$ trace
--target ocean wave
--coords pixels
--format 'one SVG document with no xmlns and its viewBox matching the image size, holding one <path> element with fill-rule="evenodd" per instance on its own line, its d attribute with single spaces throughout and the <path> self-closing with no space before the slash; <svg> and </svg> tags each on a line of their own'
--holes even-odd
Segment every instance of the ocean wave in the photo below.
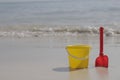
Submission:
<svg viewBox="0 0 120 80">
<path fill-rule="evenodd" d="M 34 25 L 30 26 L 28 25 L 26 26 L 14 26 L 0 27 L 0 37 L 34 37 L 49 36 L 69 36 L 67 35 L 72 36 L 84 35 L 85 34 L 89 36 L 99 35 L 99 27 L 94 27 L 92 26 L 86 27 L 71 25 L 58 26 L 58 25 L 51 26 L 43 25 Z M 114 28 L 109 27 L 105 27 L 105 28 L 104 32 L 105 36 L 115 36 L 120 35 L 120 29 L 116 28 L 112 27 Z"/>
</svg>

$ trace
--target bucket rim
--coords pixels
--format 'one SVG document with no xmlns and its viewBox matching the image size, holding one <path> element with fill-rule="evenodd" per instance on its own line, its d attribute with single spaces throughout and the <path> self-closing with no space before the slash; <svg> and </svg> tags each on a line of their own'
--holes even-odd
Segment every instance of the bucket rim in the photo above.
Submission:
<svg viewBox="0 0 120 80">
<path fill-rule="evenodd" d="M 83 48 L 81 47 L 85 48 L 86 47 L 87 48 L 91 48 L 91 46 L 87 44 L 80 44 L 78 45 L 67 45 L 66 48 L 81 48 L 79 47 Z"/>
</svg>

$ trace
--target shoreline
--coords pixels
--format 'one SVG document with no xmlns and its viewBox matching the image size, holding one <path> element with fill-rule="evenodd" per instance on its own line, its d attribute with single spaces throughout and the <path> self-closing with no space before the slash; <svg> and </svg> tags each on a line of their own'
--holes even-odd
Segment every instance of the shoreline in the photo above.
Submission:
<svg viewBox="0 0 120 80">
<path fill-rule="evenodd" d="M 99 44 L 97 40 L 97 38 L 91 38 L 91 40 L 89 41 L 83 39 L 85 38 L 74 39 L 71 36 L 67 41 L 66 38 L 59 38 L 57 39 L 52 37 L 47 37 L 42 39 L 38 38 L 0 38 L 0 64 L 1 62 L 0 67 L 0 79 L 3 80 L 3 79 L 6 80 L 30 80 L 36 79 L 37 80 L 46 80 L 61 79 L 61 77 L 65 80 L 76 80 L 80 79 L 85 80 L 85 79 L 94 80 L 113 80 L 118 79 L 120 78 L 118 74 L 120 73 L 119 69 L 120 65 L 119 62 L 118 64 L 120 53 L 119 55 L 120 49 L 119 51 L 120 45 L 120 44 L 116 43 L 117 44 L 110 42 L 113 40 L 111 40 L 107 43 L 105 43 L 105 54 L 109 56 L 110 61 L 109 62 L 109 67 L 108 69 L 104 68 L 95 68 L 94 65 L 94 61 L 98 55 L 99 53 Z M 78 44 L 85 43 L 89 43 L 92 47 L 89 58 L 89 67 L 86 69 L 82 69 L 74 71 L 69 71 L 68 59 L 68 55 L 66 49 L 65 51 L 65 46 L 69 45 L 70 44 Z M 84 40 L 82 41 L 81 39 L 82 39 Z"/>
</svg>

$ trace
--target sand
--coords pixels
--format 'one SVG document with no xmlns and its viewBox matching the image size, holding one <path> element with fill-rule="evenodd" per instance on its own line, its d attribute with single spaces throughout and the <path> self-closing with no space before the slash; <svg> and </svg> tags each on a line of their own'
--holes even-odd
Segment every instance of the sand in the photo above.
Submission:
<svg viewBox="0 0 120 80">
<path fill-rule="evenodd" d="M 106 38 L 105 45 L 105 55 L 106 53 L 109 57 L 109 68 L 105 68 L 99 67 L 98 68 L 94 67 L 94 62 L 99 53 L 99 45 L 98 38 L 96 37 L 90 38 L 90 40 L 86 39 L 86 37 L 83 37 L 81 41 L 80 39 L 82 38 L 66 37 L 68 38 L 62 37 L 57 38 L 53 37 L 43 37 L 39 38 L 0 38 L 0 80 L 116 80 L 120 79 L 120 75 L 119 77 L 120 71 L 120 65 L 119 61 L 120 51 L 120 42 L 119 38 L 110 37 Z M 92 47 L 89 58 L 89 67 L 85 69 L 82 69 L 73 71 L 69 71 L 68 59 L 68 55 L 65 49 L 65 46 L 70 44 L 88 44 L 92 46 Z"/>
</svg>

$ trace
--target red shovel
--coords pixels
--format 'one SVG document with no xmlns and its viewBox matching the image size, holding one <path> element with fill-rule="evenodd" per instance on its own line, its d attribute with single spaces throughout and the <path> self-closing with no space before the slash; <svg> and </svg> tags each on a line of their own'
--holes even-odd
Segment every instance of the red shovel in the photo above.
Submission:
<svg viewBox="0 0 120 80">
<path fill-rule="evenodd" d="M 99 55 L 96 59 L 95 63 L 95 67 L 106 67 L 107 69 L 108 65 L 108 60 L 109 60 L 107 55 L 104 55 L 103 52 L 103 34 L 104 28 L 102 27 L 100 27 L 99 31 L 100 29 L 100 51 Z"/>
</svg>

